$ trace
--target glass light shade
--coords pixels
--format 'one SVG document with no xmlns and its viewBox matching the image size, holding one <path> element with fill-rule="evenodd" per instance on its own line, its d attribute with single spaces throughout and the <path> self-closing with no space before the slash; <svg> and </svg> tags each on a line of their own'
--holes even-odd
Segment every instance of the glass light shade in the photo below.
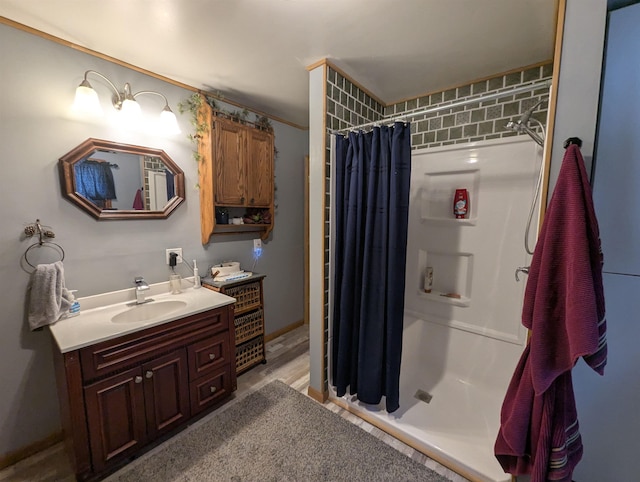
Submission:
<svg viewBox="0 0 640 482">
<path fill-rule="evenodd" d="M 176 116 L 170 109 L 167 105 L 160 114 L 159 127 L 162 133 L 166 135 L 172 135 L 179 134 L 181 131 L 178 125 Z"/>
<path fill-rule="evenodd" d="M 139 104 L 134 100 L 125 98 L 121 105 L 120 112 L 120 118 L 125 127 L 129 128 L 133 128 L 137 127 L 142 117 L 141 109 Z"/>
<path fill-rule="evenodd" d="M 80 114 L 94 116 L 98 116 L 102 115 L 102 108 L 96 91 L 85 81 L 77 87 L 74 102 L 71 109 Z"/>
<path fill-rule="evenodd" d="M 140 118 L 141 114 L 141 110 L 140 106 L 136 100 L 130 99 L 126 99 L 122 102 L 121 109 L 122 115 L 127 118 L 134 120 Z"/>
</svg>

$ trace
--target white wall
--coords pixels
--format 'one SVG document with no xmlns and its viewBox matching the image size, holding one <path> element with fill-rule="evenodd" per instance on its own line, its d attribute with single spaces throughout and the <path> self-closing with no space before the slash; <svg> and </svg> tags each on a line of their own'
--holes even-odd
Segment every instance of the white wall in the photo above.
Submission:
<svg viewBox="0 0 640 482">
<path fill-rule="evenodd" d="M 605 25 L 606 21 L 606 0 L 566 0 L 566 6 L 560 70 L 553 75 L 559 75 L 558 96 L 556 108 L 548 196 L 550 200 L 564 153 L 563 142 L 570 137 L 580 137 L 583 142 L 581 151 L 585 160 L 586 170 L 590 172 L 594 146 L 600 84 L 600 74 L 602 63 Z"/>
<path fill-rule="evenodd" d="M 611 13 L 609 20 L 600 114 L 593 181 L 595 207 L 599 222 L 604 258 L 604 278 L 607 314 L 608 362 L 603 379 L 581 362 L 574 370 L 574 384 L 584 447 L 584 456 L 573 477 L 581 482 L 638 480 L 637 459 L 640 447 L 636 430 L 640 427 L 640 380 L 637 373 L 640 363 L 640 323 L 638 315 L 640 311 L 640 255 L 638 248 L 640 241 L 640 226 L 636 209 L 640 204 L 640 163 L 640 143 L 637 136 L 640 131 L 640 93 L 640 64 L 637 59 L 640 48 L 640 3 Z"/>
<path fill-rule="evenodd" d="M 25 297 L 29 274 L 22 269 L 21 258 L 31 241 L 21 237 L 24 227 L 38 218 L 56 232 L 56 241 L 67 251 L 64 261 L 67 287 L 79 289 L 78 297 L 129 287 L 135 275 L 143 275 L 150 282 L 165 281 L 169 275 L 165 260 L 165 248 L 182 246 L 186 259 L 197 259 L 201 270 L 216 262 L 233 259 L 248 267 L 252 265 L 252 238 L 248 236 L 214 237 L 208 246 L 200 245 L 200 231 L 197 165 L 192 156 L 193 145 L 186 137 L 191 128 L 189 114 L 177 115 L 183 134 L 169 139 L 138 132 L 119 131 L 105 120 L 89 122 L 76 120 L 68 113 L 75 91 L 86 69 L 98 70 L 119 85 L 130 82 L 134 90 L 158 90 L 166 95 L 173 110 L 178 113 L 177 104 L 190 96 L 191 92 L 5 25 L 0 25 L 0 55 L 2 59 L 0 99 L 0 204 L 3 208 L 0 214 L 0 298 L 2 335 L 0 339 L 0 458 L 59 431 L 60 427 L 50 341 L 46 331 L 32 333 L 25 327 Z M 59 157 L 90 137 L 163 149 L 186 173 L 186 201 L 166 220 L 122 221 L 97 221 L 61 196 L 57 164 Z M 256 270 L 267 275 L 265 282 L 265 316 L 267 334 L 303 319 L 303 192 L 304 158 L 308 151 L 308 132 L 274 121 L 276 147 L 279 152 L 275 162 L 277 208 L 274 231 L 266 243 Z M 92 84 L 101 97 L 105 112 L 113 112 L 107 87 L 97 80 Z M 154 98 L 146 97 L 141 100 L 145 113 L 163 107 Z M 182 265 L 181 274 L 189 275 L 188 268 Z"/>
</svg>

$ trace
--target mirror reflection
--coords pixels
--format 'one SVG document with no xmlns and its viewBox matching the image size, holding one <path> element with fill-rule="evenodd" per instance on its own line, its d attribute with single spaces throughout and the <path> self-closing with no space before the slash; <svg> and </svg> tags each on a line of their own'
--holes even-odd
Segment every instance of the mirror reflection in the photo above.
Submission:
<svg viewBox="0 0 640 482">
<path fill-rule="evenodd" d="M 119 219 L 164 218 L 184 200 L 184 176 L 182 170 L 161 150 L 115 143 L 90 138 L 60 159 L 61 177 L 63 188 L 63 194 L 73 202 L 99 219 Z"/>
<path fill-rule="evenodd" d="M 84 197 L 102 209 L 148 211 L 163 210 L 168 201 L 175 196 L 175 182 L 174 175 L 163 162 L 161 158 L 154 156 L 130 154 L 119 152 L 96 150 L 91 153 L 74 165 L 74 173 L 76 193 Z"/>
</svg>

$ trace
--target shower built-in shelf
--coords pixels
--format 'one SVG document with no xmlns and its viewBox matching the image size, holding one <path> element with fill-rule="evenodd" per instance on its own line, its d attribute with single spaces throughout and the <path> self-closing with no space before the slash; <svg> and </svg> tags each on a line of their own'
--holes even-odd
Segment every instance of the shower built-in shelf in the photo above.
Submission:
<svg viewBox="0 0 640 482">
<path fill-rule="evenodd" d="M 457 306 L 466 307 L 470 306 L 470 298 L 460 295 L 460 298 L 455 298 L 447 295 L 447 293 L 438 292 L 433 290 L 429 293 L 422 291 L 418 292 L 419 296 L 428 300 L 452 305 Z"/>
<path fill-rule="evenodd" d="M 436 252 L 420 249 L 418 253 L 419 278 L 417 282 L 419 297 L 425 300 L 462 307 L 468 307 L 471 303 L 471 285 L 473 258 L 472 253 L 452 253 Z M 433 280 L 430 293 L 425 292 L 425 272 L 427 267 L 431 267 L 433 271 Z"/>
<path fill-rule="evenodd" d="M 430 223 L 452 226 L 461 225 L 475 225 L 477 218 L 478 198 L 479 170 L 466 170 L 426 173 L 421 192 L 421 219 Z M 467 189 L 469 196 L 469 211 L 467 217 L 463 219 L 456 219 L 453 213 L 453 200 L 456 189 Z"/>
</svg>

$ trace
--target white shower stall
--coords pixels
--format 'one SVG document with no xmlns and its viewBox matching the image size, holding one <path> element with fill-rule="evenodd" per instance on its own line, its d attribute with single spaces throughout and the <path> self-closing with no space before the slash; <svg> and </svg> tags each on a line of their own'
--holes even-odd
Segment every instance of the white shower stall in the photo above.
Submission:
<svg viewBox="0 0 640 482">
<path fill-rule="evenodd" d="M 516 269 L 529 265 L 530 257 L 524 247 L 525 230 L 542 162 L 542 149 L 525 135 L 507 138 L 412 151 L 412 164 L 406 278 L 404 327 L 400 387 L 400 408 L 391 415 L 384 410 L 384 402 L 377 406 L 363 404 L 348 394 L 338 400 L 330 385 L 330 396 L 371 422 L 470 479 L 480 481 L 510 481 L 510 476 L 504 473 L 493 455 L 493 447 L 498 430 L 501 404 L 513 371 L 524 348 L 527 334 L 520 322 L 526 275 L 521 273 L 516 281 Z M 453 197 L 456 189 L 467 189 L 469 197 L 469 211 L 465 219 L 456 219 L 453 213 Z M 425 292 L 424 278 L 427 267 L 433 270 L 432 292 Z M 533 217 L 530 246 L 535 246 L 537 207 Z"/>
</svg>

